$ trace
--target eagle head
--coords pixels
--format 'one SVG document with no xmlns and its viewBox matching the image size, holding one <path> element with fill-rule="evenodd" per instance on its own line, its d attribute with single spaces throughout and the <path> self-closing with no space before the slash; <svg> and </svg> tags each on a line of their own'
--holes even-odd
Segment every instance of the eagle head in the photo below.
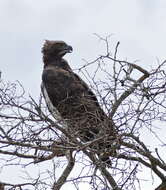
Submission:
<svg viewBox="0 0 166 190">
<path fill-rule="evenodd" d="M 44 44 L 42 50 L 44 62 L 46 59 L 47 61 L 51 59 L 60 59 L 67 53 L 71 53 L 73 49 L 70 45 L 67 44 L 63 41 L 54 41 L 46 40 Z"/>
</svg>

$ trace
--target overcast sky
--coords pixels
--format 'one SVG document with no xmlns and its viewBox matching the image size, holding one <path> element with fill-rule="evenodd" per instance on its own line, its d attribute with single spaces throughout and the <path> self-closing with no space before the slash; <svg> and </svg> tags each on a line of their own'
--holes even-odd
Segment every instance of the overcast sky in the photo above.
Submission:
<svg viewBox="0 0 166 190">
<path fill-rule="evenodd" d="M 166 1 L 162 0 L 151 0 L 150 1 L 138 0 L 69 0 L 0 0 L 0 29 L 1 33 L 0 38 L 0 47 L 1 55 L 0 70 L 2 70 L 4 79 L 12 81 L 19 79 L 28 90 L 33 95 L 37 88 L 39 93 L 39 86 L 41 78 L 42 64 L 42 60 L 41 49 L 44 39 L 63 40 L 73 46 L 74 50 L 73 54 L 68 55 L 67 58 L 70 62 L 72 69 L 83 64 L 82 59 L 94 59 L 99 53 L 100 45 L 101 45 L 93 33 L 96 33 L 102 36 L 113 34 L 112 39 L 114 42 L 119 40 L 121 42 L 120 51 L 122 58 L 128 58 L 130 61 L 140 59 L 140 64 L 149 65 L 155 64 L 157 57 L 161 60 L 165 59 L 166 40 L 165 36 L 166 32 L 166 24 L 165 20 L 166 14 L 165 10 L 166 6 Z"/>
<path fill-rule="evenodd" d="M 96 33 L 102 36 L 106 36 L 113 33 L 112 42 L 121 41 L 120 54 L 122 59 L 126 58 L 131 61 L 140 60 L 140 65 L 147 67 L 155 65 L 158 59 L 162 62 L 166 57 L 166 0 L 46 0 L 0 0 L 0 68 L 4 80 L 14 81 L 19 80 L 24 86 L 27 91 L 37 98 L 40 91 L 41 75 L 43 65 L 42 60 L 41 49 L 44 39 L 55 40 L 63 40 L 72 45 L 74 50 L 72 54 L 66 56 L 70 63 L 72 68 L 77 68 L 83 64 L 82 59 L 92 60 L 100 54 L 101 44 L 93 34 Z"/>
</svg>

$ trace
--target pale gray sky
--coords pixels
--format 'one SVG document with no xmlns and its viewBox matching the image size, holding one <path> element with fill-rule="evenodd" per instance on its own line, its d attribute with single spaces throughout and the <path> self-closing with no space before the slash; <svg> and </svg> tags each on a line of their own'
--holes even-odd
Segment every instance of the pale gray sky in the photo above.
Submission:
<svg viewBox="0 0 166 190">
<path fill-rule="evenodd" d="M 164 0 L 152 0 L 149 2 L 141 0 L 104 0 L 106 1 L 98 0 L 69 0 L 46 0 L 0 0 L 0 32 L 1 30 L 0 41 L 1 59 L 0 68 L 3 73 L 3 78 L 9 80 L 20 80 L 30 93 L 34 93 L 39 86 L 42 67 L 42 60 L 40 51 L 44 39 L 61 39 L 67 42 L 73 46 L 74 50 L 73 54 L 67 56 L 73 68 L 83 64 L 82 59 L 94 59 L 100 52 L 100 44 L 96 37 L 92 34 L 96 33 L 103 36 L 114 34 L 112 38 L 114 43 L 118 39 L 121 43 L 121 52 L 122 58 L 127 58 L 132 61 L 137 59 L 141 60 L 141 64 L 152 64 L 156 62 L 156 56 L 161 60 L 165 59 L 165 51 L 166 41 L 165 37 L 166 29 L 165 17 L 166 15 L 165 11 L 166 3 Z"/>
<path fill-rule="evenodd" d="M 161 61 L 166 59 L 166 55 L 165 51 L 166 47 L 166 1 L 164 0 L 89 0 L 16 0 L 0 0 L 0 59 L 0 67 L 3 79 L 12 81 L 19 80 L 27 90 L 31 94 L 35 97 L 39 97 L 40 89 L 42 66 L 42 60 L 41 49 L 44 39 L 63 40 L 72 45 L 74 50 L 72 54 L 66 56 L 73 68 L 80 67 L 83 63 L 82 59 L 92 60 L 100 54 L 101 44 L 93 34 L 96 33 L 102 36 L 113 34 L 112 38 L 112 42 L 121 41 L 120 52 L 121 58 L 128 58 L 129 61 L 140 60 L 141 65 L 147 68 L 156 64 L 156 57 Z"/>
</svg>

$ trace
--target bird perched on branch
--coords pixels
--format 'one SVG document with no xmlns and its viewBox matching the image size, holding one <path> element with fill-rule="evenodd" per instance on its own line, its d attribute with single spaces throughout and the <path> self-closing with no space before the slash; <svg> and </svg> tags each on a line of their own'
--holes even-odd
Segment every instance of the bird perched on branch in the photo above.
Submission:
<svg viewBox="0 0 166 190">
<path fill-rule="evenodd" d="M 68 63 L 63 57 L 67 53 L 71 53 L 73 49 L 63 41 L 50 41 L 46 40 L 42 49 L 44 66 L 42 77 L 42 91 L 48 108 L 52 114 L 57 109 L 62 118 L 66 121 L 68 130 L 70 134 L 76 138 L 79 138 L 83 143 L 88 142 L 94 141 L 96 139 L 101 139 L 95 142 L 92 146 L 97 152 L 97 154 L 102 161 L 109 164 L 110 162 L 109 156 L 113 155 L 115 152 L 115 150 L 111 150 L 111 145 L 112 145 L 116 135 L 114 125 L 111 119 L 109 119 L 100 106 L 97 99 L 95 95 L 85 82 L 75 73 L 72 70 Z"/>
</svg>

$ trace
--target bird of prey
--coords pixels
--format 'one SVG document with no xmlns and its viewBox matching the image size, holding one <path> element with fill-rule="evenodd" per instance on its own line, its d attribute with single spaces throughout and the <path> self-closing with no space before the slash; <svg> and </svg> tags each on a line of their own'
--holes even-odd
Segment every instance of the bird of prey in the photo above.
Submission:
<svg viewBox="0 0 166 190">
<path fill-rule="evenodd" d="M 71 53 L 73 49 L 63 41 L 52 41 L 46 40 L 42 49 L 43 57 L 44 67 L 42 75 L 42 92 L 46 101 L 49 110 L 52 114 L 56 110 L 58 111 L 62 119 L 66 121 L 68 130 L 75 138 L 79 138 L 83 143 L 90 142 L 96 139 L 101 139 L 95 143 L 91 148 L 97 149 L 101 153 L 97 153 L 99 157 L 103 162 L 110 163 L 109 155 L 113 155 L 115 151 L 111 150 L 111 146 L 115 138 L 116 134 L 113 122 L 108 117 L 100 106 L 97 99 L 95 95 L 85 82 L 75 73 L 73 71 L 66 60 L 62 57 L 67 53 Z"/>
</svg>

